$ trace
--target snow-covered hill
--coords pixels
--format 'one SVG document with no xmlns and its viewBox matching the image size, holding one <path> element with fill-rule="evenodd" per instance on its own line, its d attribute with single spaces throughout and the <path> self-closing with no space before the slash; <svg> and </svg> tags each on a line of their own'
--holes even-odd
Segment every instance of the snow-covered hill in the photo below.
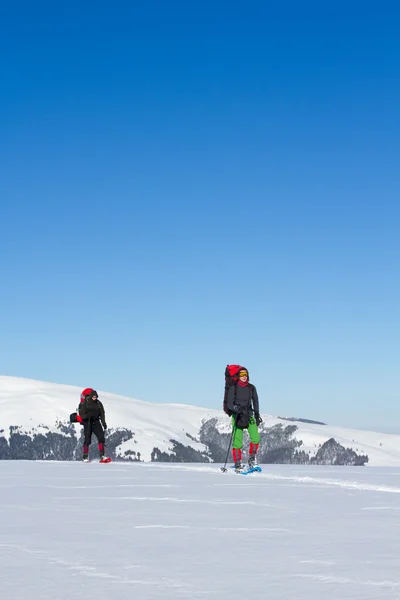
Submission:
<svg viewBox="0 0 400 600">
<path fill-rule="evenodd" d="M 172 451 L 171 438 L 184 445 L 190 444 L 194 449 L 206 452 L 206 447 L 190 438 L 197 438 L 203 417 L 221 415 L 218 411 L 206 411 L 202 408 L 182 405 L 160 404 L 146 402 L 98 390 L 99 396 L 105 407 L 107 424 L 111 430 L 116 428 L 131 429 L 135 437 L 121 444 L 121 454 L 128 450 L 139 451 L 143 460 L 150 460 L 151 453 L 156 446 L 161 452 Z M 58 433 L 57 423 L 62 422 L 69 423 L 69 415 L 78 408 L 82 387 L 70 386 L 25 379 L 0 376 L 0 431 L 4 430 L 2 435 L 8 438 L 10 434 L 10 426 L 19 426 L 23 431 L 45 433 L 49 430 Z M 79 433 L 82 426 L 74 425 L 75 430 Z"/>
<path fill-rule="evenodd" d="M 189 454 L 182 460 L 211 460 L 207 441 L 200 442 L 200 432 L 202 425 L 212 419 L 218 432 L 228 434 L 230 430 L 230 419 L 220 410 L 211 410 L 187 405 L 150 403 L 97 390 L 105 406 L 107 421 L 110 430 L 109 437 L 127 429 L 132 434 L 117 439 L 115 455 L 148 461 L 154 458 L 154 450 L 158 449 L 158 459 L 176 453 L 177 445 L 193 450 L 192 459 Z M 29 438 L 40 435 L 45 436 L 50 433 L 67 436 L 76 435 L 72 442 L 78 447 L 81 428 L 78 424 L 67 428 L 70 413 L 76 411 L 82 387 L 42 382 L 33 380 L 1 376 L 0 381 L 0 442 L 8 445 L 14 433 L 25 434 Z M 280 424 L 284 427 L 296 425 L 297 429 L 292 436 L 303 442 L 299 449 L 312 457 L 330 437 L 346 448 L 350 448 L 358 454 L 368 455 L 370 466 L 400 466 L 400 436 L 300 422 L 293 423 L 279 418 L 263 414 L 264 429 Z"/>
</svg>

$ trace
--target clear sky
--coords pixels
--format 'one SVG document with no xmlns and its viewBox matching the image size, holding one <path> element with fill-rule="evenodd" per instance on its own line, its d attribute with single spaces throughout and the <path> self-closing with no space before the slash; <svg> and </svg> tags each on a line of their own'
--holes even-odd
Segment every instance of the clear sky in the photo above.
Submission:
<svg viewBox="0 0 400 600">
<path fill-rule="evenodd" d="M 259 392 L 263 413 L 313 418 L 350 427 L 400 427 L 400 266 L 400 11 L 399 2 L 338 2 L 174 0 L 110 2 L 15 2 L 0 8 L 0 168 L 1 332 L 0 367 L 2 374 L 92 387 L 155 402 L 189 403 L 215 408 L 221 406 L 226 363 L 246 364 Z"/>
</svg>

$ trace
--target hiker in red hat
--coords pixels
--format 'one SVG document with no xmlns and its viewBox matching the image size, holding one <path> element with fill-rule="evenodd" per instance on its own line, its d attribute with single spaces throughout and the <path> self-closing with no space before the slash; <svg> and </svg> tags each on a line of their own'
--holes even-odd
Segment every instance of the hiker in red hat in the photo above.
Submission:
<svg viewBox="0 0 400 600">
<path fill-rule="evenodd" d="M 92 433 L 94 433 L 98 441 L 98 448 L 100 456 L 100 460 L 105 461 L 104 449 L 105 439 L 104 432 L 107 428 L 104 407 L 100 401 L 96 390 L 91 389 L 79 406 L 79 421 L 83 424 L 84 428 L 83 462 L 88 462 L 89 447 L 91 443 Z"/>
</svg>

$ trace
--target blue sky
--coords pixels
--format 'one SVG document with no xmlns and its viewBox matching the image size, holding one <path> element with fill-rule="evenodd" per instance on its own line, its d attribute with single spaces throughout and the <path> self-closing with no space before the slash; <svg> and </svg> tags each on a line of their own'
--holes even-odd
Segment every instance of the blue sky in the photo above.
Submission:
<svg viewBox="0 0 400 600">
<path fill-rule="evenodd" d="M 2 374 L 93 387 L 156 402 L 175 402 L 217 407 L 222 403 L 224 367 L 228 363 L 245 363 L 259 392 L 263 412 L 312 418 L 346 426 L 395 428 L 400 419 L 399 229 L 400 77 L 399 9 L 396 2 L 188 2 L 173 0 L 166 2 L 15 3 L 0 8 L 0 157 L 1 343 L 0 360 Z"/>
</svg>

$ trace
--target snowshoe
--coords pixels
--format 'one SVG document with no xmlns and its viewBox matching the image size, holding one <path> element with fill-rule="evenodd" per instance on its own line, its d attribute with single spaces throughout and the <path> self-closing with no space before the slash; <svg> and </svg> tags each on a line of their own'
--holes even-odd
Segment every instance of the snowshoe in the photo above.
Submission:
<svg viewBox="0 0 400 600">
<path fill-rule="evenodd" d="M 242 475 L 247 475 L 252 473 L 261 472 L 262 472 L 262 470 L 260 466 L 257 465 L 251 468 L 250 467 L 246 469 L 241 472 Z"/>
<path fill-rule="evenodd" d="M 234 468 L 235 472 L 238 473 L 242 473 L 246 467 L 239 461 L 235 463 Z"/>
</svg>

